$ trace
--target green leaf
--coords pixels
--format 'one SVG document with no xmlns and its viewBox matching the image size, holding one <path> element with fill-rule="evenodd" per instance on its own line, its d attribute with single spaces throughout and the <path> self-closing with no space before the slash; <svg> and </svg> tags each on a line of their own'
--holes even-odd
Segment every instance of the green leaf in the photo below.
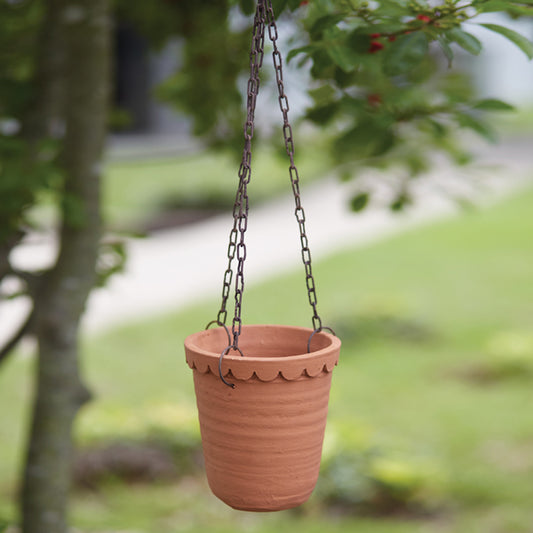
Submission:
<svg viewBox="0 0 533 533">
<path fill-rule="evenodd" d="M 406 207 L 412 204 L 412 198 L 405 192 L 401 192 L 393 202 L 389 206 L 391 210 L 397 212 L 402 211 Z"/>
<path fill-rule="evenodd" d="M 369 197 L 370 198 L 368 193 L 364 192 L 364 193 L 357 194 L 356 196 L 351 199 L 350 205 L 351 209 L 355 212 L 359 212 L 363 210 L 367 205 L 369 201 Z"/>
<path fill-rule="evenodd" d="M 351 172 L 348 170 L 341 170 L 339 176 L 341 181 L 346 182 L 350 181 L 353 177 L 353 172 Z"/>
<path fill-rule="evenodd" d="M 387 14 L 389 17 L 396 18 L 400 18 L 404 17 L 406 13 L 405 8 L 402 4 L 402 2 L 398 2 L 398 0 L 380 0 L 380 4 L 382 8 Z"/>
<path fill-rule="evenodd" d="M 404 73 L 409 71 L 418 65 L 424 58 L 428 50 L 428 41 L 426 36 L 423 32 L 418 32 L 401 37 L 390 45 L 390 49 L 384 63 L 386 73 L 390 75 L 395 75 Z"/>
<path fill-rule="evenodd" d="M 304 52 L 307 56 L 308 55 L 317 49 L 316 45 L 307 45 L 301 47 L 290 50 L 287 56 L 287 63 L 288 63 L 296 56 Z"/>
<path fill-rule="evenodd" d="M 370 46 L 370 38 L 369 34 L 364 31 L 357 29 L 348 35 L 347 42 L 348 46 L 356 53 L 363 54 L 367 54 Z"/>
<path fill-rule="evenodd" d="M 339 102 L 333 102 L 331 103 L 314 107 L 307 110 L 305 116 L 310 120 L 316 124 L 324 125 L 331 121 L 336 115 L 339 108 Z"/>
<path fill-rule="evenodd" d="M 350 48 L 344 45 L 332 45 L 327 48 L 328 54 L 338 67 L 339 66 L 344 72 L 351 72 L 357 67 L 358 63 L 355 59 L 353 54 Z"/>
<path fill-rule="evenodd" d="M 533 59 L 533 44 L 526 38 L 522 35 L 509 28 L 500 25 L 489 23 L 484 23 L 480 25 L 505 37 L 512 42 L 518 47 L 526 54 L 529 59 Z"/>
<path fill-rule="evenodd" d="M 427 172 L 430 168 L 430 164 L 424 152 L 420 153 L 406 154 L 405 163 L 410 173 L 411 177 L 417 176 L 423 172 Z"/>
<path fill-rule="evenodd" d="M 465 50 L 474 55 L 478 55 L 482 49 L 482 45 L 480 41 L 473 35 L 462 30 L 458 28 L 455 28 L 447 32 L 447 37 L 452 41 L 456 43 L 460 46 Z"/>
<path fill-rule="evenodd" d="M 313 63 L 310 71 L 311 75 L 314 79 L 325 79 L 330 77 L 334 74 L 335 70 L 335 66 L 326 50 L 322 48 L 317 48 L 311 55 Z"/>
<path fill-rule="evenodd" d="M 287 7 L 287 0 L 272 0 L 272 5 L 274 13 L 276 17 L 276 18 L 280 16 L 281 12 Z"/>
<path fill-rule="evenodd" d="M 426 118 L 426 124 L 429 126 L 431 133 L 435 139 L 441 140 L 446 136 L 447 132 L 447 128 L 443 124 L 432 118 Z"/>
<path fill-rule="evenodd" d="M 317 19 L 312 26 L 310 30 L 310 35 L 314 38 L 319 38 L 325 30 L 335 25 L 339 22 L 345 19 L 345 14 L 328 14 Z"/>
<path fill-rule="evenodd" d="M 346 72 L 351 72 L 358 66 L 360 59 L 346 43 L 346 34 L 338 28 L 332 27 L 326 30 L 324 34 L 325 40 L 326 50 L 329 56 L 334 62 L 339 67 Z"/>
<path fill-rule="evenodd" d="M 333 78 L 338 87 L 338 88 L 342 89 L 352 87 L 357 83 L 356 79 L 356 71 L 348 73 L 339 68 L 336 68 L 333 74 Z"/>
<path fill-rule="evenodd" d="M 239 4 L 241 9 L 243 13 L 247 15 L 251 15 L 254 13 L 255 9 L 255 4 L 254 0 L 240 0 Z"/>
<path fill-rule="evenodd" d="M 470 114 L 464 113 L 458 114 L 456 116 L 459 125 L 465 128 L 471 129 L 490 142 L 495 143 L 497 139 L 493 131 L 486 123 Z"/>
<path fill-rule="evenodd" d="M 301 0 L 288 0 L 288 4 L 291 11 L 293 11 L 299 8 L 301 4 Z"/>
<path fill-rule="evenodd" d="M 447 41 L 441 36 L 437 36 L 437 40 L 444 54 L 448 60 L 448 67 L 451 68 L 453 62 L 454 56 L 453 52 Z"/>
<path fill-rule="evenodd" d="M 323 105 L 331 102 L 334 98 L 335 94 L 335 89 L 329 84 L 327 84 L 315 89 L 309 90 L 308 93 L 312 98 L 316 106 L 317 105 Z"/>
<path fill-rule="evenodd" d="M 347 160 L 351 159 L 356 160 L 379 156 L 387 152 L 393 147 L 396 140 L 392 129 L 370 121 L 366 121 L 342 133 L 342 134 L 335 139 L 334 147 L 337 157 L 341 160 Z"/>
<path fill-rule="evenodd" d="M 508 0 L 489 0 L 482 3 L 476 4 L 476 9 L 481 13 L 498 12 L 505 11 L 509 6 Z"/>
<path fill-rule="evenodd" d="M 484 99 L 484 100 L 477 101 L 473 107 L 476 109 L 491 111 L 513 111 L 516 109 L 512 105 L 497 99 Z"/>
</svg>

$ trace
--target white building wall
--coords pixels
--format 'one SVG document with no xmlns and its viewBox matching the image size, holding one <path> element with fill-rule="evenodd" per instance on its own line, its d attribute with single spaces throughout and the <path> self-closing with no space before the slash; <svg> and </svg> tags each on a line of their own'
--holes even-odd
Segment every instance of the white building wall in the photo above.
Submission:
<svg viewBox="0 0 533 533">
<path fill-rule="evenodd" d="M 484 48 L 479 57 L 473 59 L 469 62 L 475 74 L 475 79 L 481 96 L 499 98 L 519 107 L 533 107 L 533 64 L 519 48 L 504 37 L 476 24 L 467 24 L 464 29 L 480 39 L 483 44 Z M 533 19 L 514 21 L 507 17 L 496 15 L 486 15 L 477 22 L 493 23 L 508 26 L 520 33 L 530 40 L 533 40 Z"/>
</svg>

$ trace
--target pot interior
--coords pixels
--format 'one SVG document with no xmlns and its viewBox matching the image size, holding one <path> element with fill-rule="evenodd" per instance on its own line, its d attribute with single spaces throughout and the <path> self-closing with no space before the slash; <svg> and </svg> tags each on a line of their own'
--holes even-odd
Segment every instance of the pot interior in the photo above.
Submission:
<svg viewBox="0 0 533 533">
<path fill-rule="evenodd" d="M 312 329 L 289 326 L 267 325 L 244 325 L 239 340 L 239 346 L 245 357 L 283 357 L 307 354 L 307 345 Z M 194 343 L 200 350 L 209 352 L 218 356 L 228 345 L 228 337 L 224 328 L 215 328 L 203 331 L 195 335 Z M 332 337 L 324 332 L 314 334 L 311 343 L 311 353 L 324 349 L 332 344 Z M 238 354 L 238 352 L 230 351 L 230 355 Z"/>
</svg>

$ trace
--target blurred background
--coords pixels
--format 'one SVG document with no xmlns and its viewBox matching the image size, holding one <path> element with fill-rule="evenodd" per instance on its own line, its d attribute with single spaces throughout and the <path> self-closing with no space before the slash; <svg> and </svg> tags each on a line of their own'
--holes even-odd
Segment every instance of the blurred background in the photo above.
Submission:
<svg viewBox="0 0 533 533">
<path fill-rule="evenodd" d="M 387 79 L 404 76 L 405 85 L 387 87 L 382 80 L 359 80 L 360 93 L 350 93 L 351 81 L 344 81 L 343 104 L 335 108 L 343 86 L 338 75 L 323 74 L 318 56 L 292 57 L 284 72 L 316 280 L 320 314 L 343 341 L 339 366 L 335 369 L 320 479 L 311 500 L 298 509 L 272 514 L 235 512 L 211 495 L 205 478 L 191 372 L 184 360 L 183 339 L 217 317 L 240 158 L 250 30 L 250 6 L 210 2 L 195 7 L 166 1 L 143 7 L 117 1 L 112 15 L 112 102 L 102 175 L 104 247 L 100 257 L 101 283 L 90 296 L 82 324 L 82 371 L 95 398 L 81 409 L 76 421 L 71 520 L 75 532 L 304 531 L 532 533 L 533 529 L 533 425 L 529 408 L 533 400 L 533 163 L 533 66 L 522 48 L 479 25 L 468 30 L 484 48 L 475 54 L 465 46 L 457 47 L 452 70 L 435 50 L 415 65 L 418 79 L 400 71 L 386 74 Z M 251 204 L 243 322 L 311 325 L 275 83 L 268 52 L 256 115 L 257 131 L 249 190 Z M 33 387 L 31 373 L 36 347 L 29 333 L 0 368 L 0 530 L 15 531 L 17 495 Z M 40 190 L 24 208 L 24 233 L 8 253 L 15 270 L 37 272 L 53 263 L 57 254 L 58 199 L 53 185 Z M 367 127 L 364 117 L 407 112 L 426 100 L 414 92 L 388 105 L 387 95 L 423 86 L 442 95 L 440 111 L 427 110 L 435 131 L 411 116 L 386 147 L 367 144 L 391 125 Z M 283 9 L 279 24 L 281 52 L 326 39 L 316 28 L 318 8 L 303 2 Z M 1 281 L 0 344 L 5 345 L 31 310 L 32 302 L 19 278 L 8 274 Z M 5 2 L 2 8 L 28 11 L 0 22 L 5 39 L 28 31 L 24 24 L 40 19 L 28 2 Z M 5 168 L 20 126 L 5 97 L 0 122 Z M 532 40 L 531 18 L 489 13 L 480 22 L 505 25 Z M 485 113 L 474 124 L 452 118 L 469 116 L 471 108 Z M 352 120 L 366 128 L 367 135 L 353 134 Z M 326 85 L 339 91 L 324 102 Z M 356 111 L 348 115 L 347 93 Z M 353 72 L 342 58 L 344 75 Z"/>
</svg>

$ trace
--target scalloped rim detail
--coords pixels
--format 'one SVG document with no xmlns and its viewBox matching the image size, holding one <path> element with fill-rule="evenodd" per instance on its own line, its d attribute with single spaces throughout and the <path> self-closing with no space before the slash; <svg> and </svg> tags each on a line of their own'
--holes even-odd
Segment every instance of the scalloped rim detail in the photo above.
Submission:
<svg viewBox="0 0 533 533">
<path fill-rule="evenodd" d="M 234 379 L 245 381 L 256 378 L 264 382 L 270 382 L 281 376 L 286 380 L 291 381 L 296 380 L 303 376 L 313 378 L 324 372 L 331 373 L 338 362 L 341 341 L 335 336 L 324 331 L 319 334 L 326 336 L 330 341 L 329 346 L 313 352 L 295 355 L 268 357 L 241 356 L 229 354 L 224 357 L 222 363 L 222 372 L 224 377 L 229 376 Z M 186 360 L 189 367 L 203 374 L 210 372 L 217 377 L 219 373 L 218 369 L 220 354 L 201 349 L 196 342 L 200 332 L 187 337 L 185 341 Z M 303 331 L 308 335 L 312 334 L 312 329 L 287 326 L 267 326 L 271 328 L 276 327 Z M 260 326 L 242 326 L 247 328 L 262 327 Z"/>
</svg>

